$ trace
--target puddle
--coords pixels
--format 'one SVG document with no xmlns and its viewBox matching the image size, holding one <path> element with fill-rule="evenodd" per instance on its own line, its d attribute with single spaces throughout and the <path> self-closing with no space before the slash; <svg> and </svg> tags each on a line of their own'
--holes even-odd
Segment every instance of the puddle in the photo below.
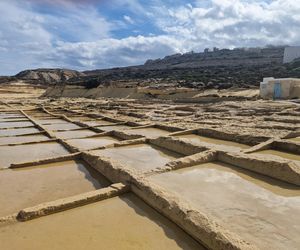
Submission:
<svg viewBox="0 0 300 250">
<path fill-rule="evenodd" d="M 300 161 L 300 155 L 289 153 L 281 151 L 269 149 L 270 150 L 266 150 L 258 151 L 251 154 L 255 154 L 259 155 L 263 154 L 266 155 L 277 156 L 291 160 Z"/>
<path fill-rule="evenodd" d="M 0 137 L 5 136 L 10 136 L 30 134 L 40 132 L 40 130 L 36 128 L 17 128 L 15 129 L 3 129 L 1 130 L 0 128 Z"/>
<path fill-rule="evenodd" d="M 17 127 L 15 128 L 20 127 L 25 127 L 34 126 L 34 124 L 32 122 L 28 121 L 23 121 L 17 122 L 17 121 L 15 122 L 0 122 L 0 129 L 3 128 L 10 128 Z"/>
<path fill-rule="evenodd" d="M 300 143 L 300 137 L 297 137 L 288 139 L 287 140 L 294 142 Z"/>
<path fill-rule="evenodd" d="M 1 207 L 0 212 L 0 216 L 5 216 L 19 211 L 24 208 L 30 207 L 36 205 L 46 202 L 98 189 L 110 185 L 110 182 L 98 172 L 92 168 L 83 164 L 83 162 L 77 161 L 66 161 L 57 163 L 47 164 L 31 167 L 27 167 L 19 169 L 10 169 L 1 171 L 0 178 L 0 201 Z"/>
<path fill-rule="evenodd" d="M 22 118 L 0 118 L 0 122 L 2 123 L 3 122 L 25 122 L 30 120 L 24 117 L 20 117 Z"/>
<path fill-rule="evenodd" d="M 104 120 L 87 120 L 89 121 L 84 121 L 84 123 L 90 126 L 94 126 L 105 125 L 112 125 L 115 123 L 113 122 L 112 122 Z"/>
<path fill-rule="evenodd" d="M 181 155 L 171 151 L 160 148 L 147 144 L 137 144 L 139 145 L 134 145 L 112 148 L 101 150 L 96 150 L 91 152 L 98 155 L 111 158 L 112 160 L 117 161 L 126 166 L 139 170 L 144 171 L 153 169 L 164 166 L 168 162 L 177 158 L 181 157 Z"/>
<path fill-rule="evenodd" d="M 47 124 L 62 124 L 63 122 L 63 124 L 67 123 L 67 124 L 71 123 L 63 119 L 59 119 L 55 118 L 53 119 L 39 119 L 38 121 L 39 123 L 44 125 Z"/>
<path fill-rule="evenodd" d="M 39 141 L 45 140 L 45 141 L 50 139 L 47 136 L 43 135 L 31 135 L 29 136 L 18 136 L 4 137 L 0 137 L 0 145 L 16 143 L 23 143 Z"/>
<path fill-rule="evenodd" d="M 44 128 L 48 130 L 68 130 L 77 129 L 81 128 L 81 127 L 75 124 L 71 123 L 59 123 L 57 124 L 53 124 L 43 125 Z"/>
<path fill-rule="evenodd" d="M 56 137 L 64 139 L 78 138 L 83 137 L 94 135 L 96 134 L 96 133 L 88 129 L 83 129 L 81 130 L 73 130 L 67 131 L 53 132 L 56 136 Z"/>
<path fill-rule="evenodd" d="M 67 117 L 72 116 L 76 116 L 74 117 L 79 116 L 83 116 L 80 114 L 75 114 L 71 112 L 59 111 L 54 110 L 51 112 L 55 115 L 60 115 L 69 116 Z"/>
<path fill-rule="evenodd" d="M 67 141 L 69 144 L 82 150 L 86 150 L 104 146 L 118 142 L 120 142 L 119 140 L 113 137 L 107 136 L 100 136 L 102 137 L 84 138 L 76 139 L 72 139 Z"/>
<path fill-rule="evenodd" d="M 300 230 L 300 190 L 298 187 L 291 185 L 257 174 L 244 170 L 233 167 L 229 165 L 217 162 L 213 162 L 149 177 L 149 179 L 160 185 L 171 192 L 173 192 L 189 202 L 201 211 L 215 218 L 226 228 L 246 240 L 255 244 L 262 249 L 297 249 L 300 244 L 300 240 L 299 236 Z"/>
<path fill-rule="evenodd" d="M 106 126 L 96 127 L 106 132 L 114 130 L 118 131 L 118 130 L 120 131 L 130 129 L 133 127 L 126 125 L 112 125 L 110 126 Z"/>
<path fill-rule="evenodd" d="M 144 136 L 148 138 L 154 138 L 162 136 L 165 136 L 171 133 L 169 131 L 156 128 L 148 127 L 150 128 L 145 128 L 135 129 L 127 130 L 126 133 L 131 134 L 135 134 Z"/>
<path fill-rule="evenodd" d="M 76 121 L 84 122 L 85 121 L 89 121 L 93 119 L 92 117 L 82 116 L 79 115 L 78 117 L 74 116 L 74 114 L 70 116 L 68 116 L 71 120 Z"/>
<path fill-rule="evenodd" d="M 49 142 L 45 143 L 40 143 L 23 145 L 5 146 L 0 146 L 0 168 L 9 167 L 13 163 L 19 163 L 37 160 L 65 155 L 69 153 L 62 145 L 56 142 Z"/>
<path fill-rule="evenodd" d="M 5 121 L 13 119 L 18 119 L 16 120 L 23 119 L 27 119 L 25 116 L 19 115 L 6 116 L 5 114 L 5 116 L 1 116 L 1 113 L 0 115 L 0 119 Z"/>
<path fill-rule="evenodd" d="M 44 117 L 42 116 L 49 117 L 53 117 L 51 115 L 45 112 L 36 112 L 26 111 L 26 114 L 30 116 L 37 117 Z"/>
<path fill-rule="evenodd" d="M 53 119 L 54 116 L 48 115 L 33 115 L 27 114 L 29 115 L 34 119 L 39 121 L 42 120 L 47 119 L 45 120 L 49 119 Z"/>
<path fill-rule="evenodd" d="M 0 227 L 0 238 L 2 249 L 88 249 L 92 250 L 101 249 L 134 249 L 138 250 L 149 249 L 195 249 L 202 250 L 204 248 L 177 226 L 161 215 L 133 194 L 129 193 L 121 196 L 112 198 L 91 204 L 22 223 L 17 223 Z"/>
<path fill-rule="evenodd" d="M 193 134 L 186 134 L 188 135 L 183 135 L 175 136 L 182 139 L 186 139 L 193 143 L 206 143 L 213 144 L 217 146 L 220 146 L 226 149 L 230 148 L 233 149 L 239 148 L 240 149 L 246 149 L 251 147 L 251 146 L 230 141 L 218 139 L 206 137 Z M 224 147 L 225 146 L 227 147 Z"/>
<path fill-rule="evenodd" d="M 0 113 L 0 118 L 24 118 L 24 116 L 20 113 Z"/>
</svg>

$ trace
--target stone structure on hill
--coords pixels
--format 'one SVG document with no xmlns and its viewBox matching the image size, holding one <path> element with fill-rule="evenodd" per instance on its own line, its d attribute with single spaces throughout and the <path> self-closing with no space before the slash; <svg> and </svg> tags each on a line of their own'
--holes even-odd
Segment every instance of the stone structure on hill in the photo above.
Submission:
<svg viewBox="0 0 300 250">
<path fill-rule="evenodd" d="M 260 86 L 260 96 L 265 99 L 287 99 L 300 98 L 300 79 L 296 78 L 287 78 L 275 79 L 272 77 L 268 77 L 270 78 L 264 78 L 262 83 L 261 81 Z"/>
<path fill-rule="evenodd" d="M 48 85 L 76 85 L 83 86 L 89 89 L 101 86 L 135 87 L 140 86 L 159 87 L 166 86 L 203 89 L 224 89 L 234 87 L 248 88 L 254 86 L 258 86 L 262 78 L 270 76 L 277 78 L 300 78 L 300 68 L 299 61 L 295 61 L 285 64 L 283 64 L 285 46 L 269 46 L 264 48 L 247 48 L 221 49 L 215 48 L 211 50 L 207 49 L 204 52 L 198 53 L 192 51 L 184 54 L 179 53 L 162 58 L 148 60 L 142 65 L 95 70 L 80 72 L 74 70 L 62 69 L 45 69 L 25 70 L 13 77 L 4 78 L 0 79 L 0 83 L 11 80 L 19 80 L 30 83 Z"/>
<path fill-rule="evenodd" d="M 290 47 L 286 47 L 284 51 L 284 55 L 283 62 L 285 63 L 289 63 L 298 58 L 300 58 L 300 46 L 288 46 Z"/>
<path fill-rule="evenodd" d="M 40 84 L 49 85 L 64 82 L 74 77 L 84 76 L 84 74 L 74 70 L 64 69 L 37 69 L 33 70 L 28 70 L 22 71 L 16 75 L 15 76 L 17 79 L 26 81 L 27 82 Z"/>
</svg>

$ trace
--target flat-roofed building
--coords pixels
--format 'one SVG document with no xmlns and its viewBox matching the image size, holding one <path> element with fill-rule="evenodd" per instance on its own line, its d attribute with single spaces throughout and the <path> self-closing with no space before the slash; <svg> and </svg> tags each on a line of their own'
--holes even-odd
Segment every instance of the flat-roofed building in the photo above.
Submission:
<svg viewBox="0 0 300 250">
<path fill-rule="evenodd" d="M 299 58 L 300 58 L 300 46 L 289 46 L 291 47 L 286 47 L 284 51 L 284 54 L 283 63 L 288 63 L 293 61 L 294 59 Z"/>
<path fill-rule="evenodd" d="M 261 81 L 260 86 L 260 96 L 264 99 L 293 99 L 300 98 L 300 79 L 296 78 L 285 78 L 275 79 L 272 77 L 268 77 L 270 78 L 264 78 L 262 83 Z"/>
</svg>

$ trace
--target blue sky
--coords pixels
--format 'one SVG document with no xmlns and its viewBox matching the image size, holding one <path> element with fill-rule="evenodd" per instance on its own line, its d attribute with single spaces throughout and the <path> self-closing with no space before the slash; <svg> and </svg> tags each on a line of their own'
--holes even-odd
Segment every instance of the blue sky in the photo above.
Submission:
<svg viewBox="0 0 300 250">
<path fill-rule="evenodd" d="M 83 70 L 141 64 L 151 57 L 153 59 L 176 53 L 184 53 L 192 50 L 201 51 L 207 47 L 214 47 L 227 48 L 286 44 L 293 45 L 300 45 L 300 0 L 197 0 L 191 1 L 179 0 L 85 0 L 0 0 L 0 75 L 12 75 L 23 69 L 45 67 L 59 67 Z"/>
</svg>

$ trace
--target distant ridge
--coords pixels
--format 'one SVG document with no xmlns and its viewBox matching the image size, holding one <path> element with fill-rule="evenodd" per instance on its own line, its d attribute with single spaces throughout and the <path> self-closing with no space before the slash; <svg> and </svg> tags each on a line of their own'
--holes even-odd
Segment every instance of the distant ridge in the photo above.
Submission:
<svg viewBox="0 0 300 250">
<path fill-rule="evenodd" d="M 74 70 L 66 69 L 56 69 L 40 68 L 42 69 L 25 70 L 20 72 L 13 77 L 17 78 L 19 80 L 25 80 L 26 82 L 49 85 L 64 82 L 70 79 L 70 78 L 84 76 L 84 74 L 80 72 Z"/>
<path fill-rule="evenodd" d="M 84 86 L 87 88 L 94 88 L 100 86 L 109 86 L 132 87 L 139 86 L 160 87 L 164 86 L 183 87 L 202 89 L 213 88 L 220 89 L 234 87 L 246 87 L 257 86 L 263 77 L 273 76 L 277 78 L 286 77 L 300 77 L 300 70 L 298 61 L 285 64 L 283 64 L 284 46 L 269 46 L 264 48 L 252 48 L 220 49 L 214 48 L 212 52 L 207 49 L 203 52 L 199 53 L 192 52 L 181 54 L 170 55 L 160 59 L 149 59 L 142 65 L 104 69 L 89 70 L 81 72 L 74 70 L 57 68 L 25 70 L 12 77 L 0 77 L 0 82 L 7 82 L 13 80 L 21 80 L 29 83 L 47 85 L 63 84 Z"/>
</svg>

